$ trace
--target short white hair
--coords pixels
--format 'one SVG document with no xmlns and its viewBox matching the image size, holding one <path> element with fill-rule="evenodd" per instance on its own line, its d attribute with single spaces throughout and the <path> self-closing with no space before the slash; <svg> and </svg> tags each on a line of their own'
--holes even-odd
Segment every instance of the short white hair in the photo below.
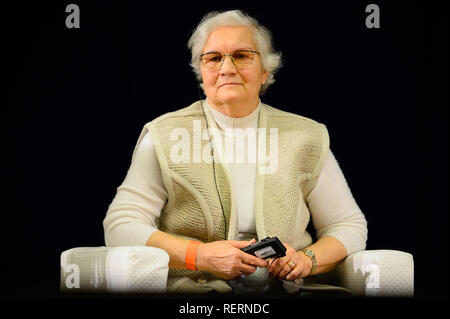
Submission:
<svg viewBox="0 0 450 319">
<path fill-rule="evenodd" d="M 281 66 L 281 53 L 275 51 L 272 44 L 272 39 L 270 31 L 259 23 L 258 21 L 240 10 L 232 10 L 223 12 L 215 11 L 206 14 L 194 31 L 188 42 L 188 47 L 191 51 L 192 56 L 190 64 L 195 74 L 198 81 L 201 82 L 200 60 L 200 56 L 209 34 L 215 29 L 222 26 L 246 26 L 251 28 L 253 32 L 253 38 L 258 51 L 260 52 L 261 61 L 263 69 L 269 74 L 268 78 L 265 83 L 261 86 L 260 94 L 263 94 L 271 84 L 275 82 L 275 74 Z"/>
</svg>

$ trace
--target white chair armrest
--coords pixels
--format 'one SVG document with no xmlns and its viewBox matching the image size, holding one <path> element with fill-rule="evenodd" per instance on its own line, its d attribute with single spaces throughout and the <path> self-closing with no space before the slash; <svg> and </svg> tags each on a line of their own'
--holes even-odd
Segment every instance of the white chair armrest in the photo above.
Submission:
<svg viewBox="0 0 450 319">
<path fill-rule="evenodd" d="M 164 250 L 158 248 L 143 246 L 122 246 L 120 247 L 80 247 L 67 250 L 61 253 L 61 281 L 60 285 L 61 291 L 129 292 L 146 292 L 161 293 L 166 291 L 169 256 Z"/>
<path fill-rule="evenodd" d="M 405 252 L 393 250 L 367 250 L 354 253 L 346 258 L 336 269 L 332 271 L 331 277 L 336 285 L 349 289 L 354 295 L 365 296 L 396 297 L 412 297 L 414 294 L 414 264 L 412 255 Z"/>
</svg>

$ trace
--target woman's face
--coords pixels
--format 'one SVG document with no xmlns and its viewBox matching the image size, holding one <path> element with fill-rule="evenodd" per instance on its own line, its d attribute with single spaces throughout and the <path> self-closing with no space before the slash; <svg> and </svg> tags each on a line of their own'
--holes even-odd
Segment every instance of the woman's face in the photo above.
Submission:
<svg viewBox="0 0 450 319">
<path fill-rule="evenodd" d="M 261 60 L 259 55 L 256 53 L 252 64 L 244 68 L 236 68 L 231 60 L 227 55 L 220 69 L 210 69 L 201 64 L 201 71 L 205 92 L 208 99 L 213 105 L 236 104 L 244 103 L 247 105 L 257 105 L 259 98 L 259 90 L 268 78 L 268 73 L 262 69 Z M 257 50 L 251 29 L 244 26 L 225 26 L 217 28 L 210 33 L 203 49 L 203 53 L 214 51 L 224 54 L 230 54 L 240 49 Z"/>
</svg>

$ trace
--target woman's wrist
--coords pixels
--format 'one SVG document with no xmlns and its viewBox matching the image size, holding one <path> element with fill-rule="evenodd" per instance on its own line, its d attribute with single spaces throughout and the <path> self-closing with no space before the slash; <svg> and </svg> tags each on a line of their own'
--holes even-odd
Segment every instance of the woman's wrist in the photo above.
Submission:
<svg viewBox="0 0 450 319">
<path fill-rule="evenodd" d="M 311 258 L 308 257 L 303 251 L 299 251 L 298 254 L 299 254 L 302 261 L 305 267 L 304 274 L 306 275 L 303 277 L 309 276 L 311 272 L 313 267 L 313 263 L 311 259 Z"/>
<path fill-rule="evenodd" d="M 185 262 L 186 268 L 190 270 L 196 271 L 198 270 L 197 265 L 198 253 L 198 249 L 202 242 L 192 240 L 188 242 L 186 251 L 185 256 Z"/>
<path fill-rule="evenodd" d="M 206 244 L 204 243 L 200 243 L 197 250 L 196 265 L 196 267 L 198 271 L 202 271 L 206 270 L 205 265 L 205 248 Z"/>
</svg>

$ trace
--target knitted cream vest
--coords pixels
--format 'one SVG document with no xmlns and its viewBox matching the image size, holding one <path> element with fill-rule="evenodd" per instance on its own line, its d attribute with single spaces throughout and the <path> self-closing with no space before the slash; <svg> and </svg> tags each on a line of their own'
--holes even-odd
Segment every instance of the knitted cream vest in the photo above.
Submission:
<svg viewBox="0 0 450 319">
<path fill-rule="evenodd" d="M 278 128 L 278 164 L 275 172 L 268 174 L 257 172 L 255 188 L 254 209 L 257 234 L 259 240 L 269 236 L 276 236 L 297 250 L 312 244 L 312 239 L 306 229 L 310 219 L 310 214 L 305 199 L 316 183 L 327 156 L 329 145 L 328 133 L 325 126 L 310 119 L 261 104 L 259 128 L 266 128 L 266 153 L 269 154 L 270 128 Z M 201 161 L 194 162 L 191 152 L 201 150 L 210 142 L 202 139 L 200 146 L 194 138 L 194 121 L 201 124 L 201 133 L 207 128 L 200 100 L 187 107 L 161 116 L 146 124 L 143 129 L 137 145 L 148 130 L 151 137 L 160 166 L 164 184 L 168 193 L 168 200 L 159 218 L 159 230 L 178 237 L 208 242 L 224 239 L 225 224 L 221 207 L 214 180 L 212 164 Z M 231 289 L 225 282 L 210 274 L 206 273 L 170 269 L 168 281 L 168 291 L 200 292 L 214 289 L 220 292 L 225 292 Z M 220 163 L 215 156 L 215 171 L 218 189 L 226 218 L 227 231 L 227 239 L 236 239 L 238 234 L 236 206 L 233 202 L 230 174 L 226 163 Z M 171 150 L 179 140 L 174 137 L 174 132 L 189 132 L 189 150 L 191 155 L 188 163 L 181 162 L 177 163 L 171 159 Z M 209 126 L 218 129 L 215 121 L 208 107 L 204 107 Z M 198 284 L 196 278 L 201 275 L 207 278 L 207 282 Z"/>
</svg>

